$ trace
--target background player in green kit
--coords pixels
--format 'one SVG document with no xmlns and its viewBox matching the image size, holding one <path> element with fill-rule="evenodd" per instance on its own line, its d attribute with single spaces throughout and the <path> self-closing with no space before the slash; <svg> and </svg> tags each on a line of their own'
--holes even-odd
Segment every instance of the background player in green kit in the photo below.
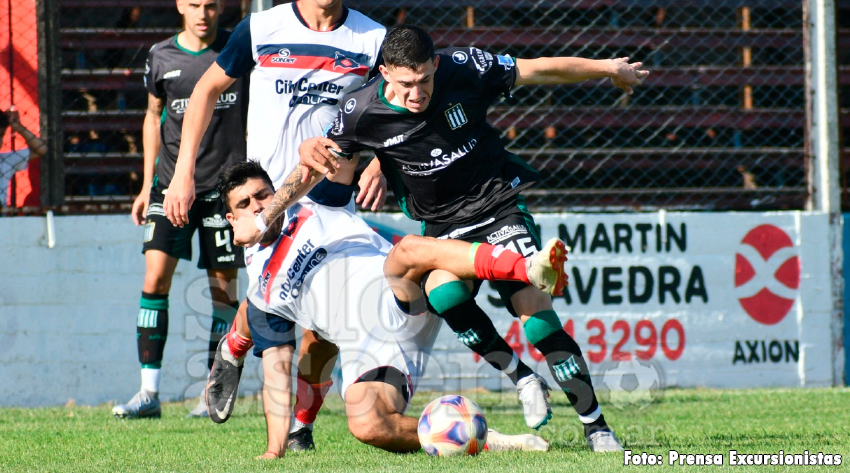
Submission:
<svg viewBox="0 0 850 473">
<path fill-rule="evenodd" d="M 210 126 L 203 138 L 197 158 L 195 178 L 198 197 L 190 212 L 190 224 L 180 228 L 173 226 L 165 216 L 162 203 L 172 178 L 180 145 L 183 115 L 196 83 L 217 57 L 231 33 L 218 29 L 218 21 L 224 2 L 216 0 L 177 0 L 177 6 L 186 28 L 175 36 L 154 45 L 148 55 L 145 82 L 149 97 L 143 128 L 144 160 L 144 186 L 133 206 L 131 217 L 136 225 L 145 224 L 143 251 L 145 255 L 146 271 L 137 323 L 137 341 L 142 381 L 140 391 L 126 404 L 115 406 L 113 415 L 124 418 L 159 417 L 161 411 L 158 397 L 161 365 L 168 329 L 168 294 L 178 259 L 190 260 L 192 254 L 191 239 L 197 228 L 201 252 L 198 267 L 207 271 L 213 303 L 213 315 L 210 339 L 210 366 L 219 340 L 228 330 L 237 306 L 236 286 L 237 268 L 245 266 L 242 249 L 232 245 L 230 224 L 225 219 L 226 210 L 214 189 L 221 169 L 246 160 L 245 134 L 247 107 L 247 83 L 240 79 L 230 86 L 218 99 Z M 202 395 L 201 402 L 188 416 L 208 416 Z"/>
<path fill-rule="evenodd" d="M 381 75 L 345 97 L 342 108 L 326 137 L 302 145 L 302 163 L 325 172 L 333 172 L 335 159 L 325 148 L 335 149 L 341 157 L 366 149 L 374 149 L 406 215 L 424 222 L 425 236 L 500 244 L 526 257 L 540 249 L 539 235 L 520 193 L 540 178 L 536 171 L 503 148 L 499 134 L 486 121 L 488 107 L 518 84 L 563 84 L 598 78 L 611 78 L 614 85 L 629 93 L 649 74 L 637 63 L 630 64 L 627 58 L 597 60 L 569 57 L 519 59 L 489 53 L 473 47 L 445 49 L 435 52 L 432 40 L 423 29 L 403 24 L 388 32 L 383 51 L 385 66 L 381 66 Z M 544 355 L 553 377 L 578 413 L 591 450 L 603 452 L 623 449 L 602 416 L 583 355 L 577 343 L 564 331 L 548 295 L 528 285 L 500 281 L 496 285 L 510 312 L 522 320 L 527 339 Z M 528 426 L 539 429 L 552 415 L 547 402 L 537 403 L 531 413 L 523 397 L 524 388 L 530 383 L 546 385 L 514 353 L 473 299 L 480 282 L 471 287 L 452 276 L 435 270 L 424 284 L 433 311 L 440 315 L 463 343 L 517 384 Z M 234 238 L 238 245 L 256 240 L 256 232 L 237 225 Z M 277 215 L 264 215 L 271 222 Z"/>
</svg>

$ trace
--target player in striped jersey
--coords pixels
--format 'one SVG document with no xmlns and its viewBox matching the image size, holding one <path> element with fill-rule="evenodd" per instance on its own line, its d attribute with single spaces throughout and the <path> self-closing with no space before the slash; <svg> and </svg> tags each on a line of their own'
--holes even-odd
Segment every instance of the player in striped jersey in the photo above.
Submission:
<svg viewBox="0 0 850 473">
<path fill-rule="evenodd" d="M 342 156 L 372 148 L 394 182 L 394 191 L 407 215 L 422 221 L 425 236 L 497 243 L 526 256 L 535 253 L 541 246 L 537 229 L 520 193 L 539 179 L 538 172 L 504 149 L 498 134 L 487 122 L 487 109 L 518 84 L 562 84 L 598 78 L 610 78 L 613 85 L 629 93 L 649 74 L 639 62 L 629 63 L 628 58 L 598 60 L 570 57 L 519 59 L 491 53 L 473 47 L 436 50 L 427 32 L 412 25 L 398 25 L 386 35 L 381 76 L 346 97 L 344 105 L 325 138 L 313 139 Z M 509 311 L 522 321 L 528 341 L 544 355 L 551 374 L 578 414 L 591 450 L 599 452 L 620 451 L 622 447 L 602 414 L 581 349 L 562 326 L 550 296 L 521 283 L 501 281 L 495 284 Z M 522 361 L 505 363 L 512 350 L 474 300 L 480 281 L 462 296 L 446 304 L 428 295 L 432 305 L 465 345 L 512 379 L 522 400 L 529 381 L 543 384 Z M 529 427 L 536 429 L 547 423 L 552 414 L 547 401 L 524 413 Z M 235 242 L 252 242 L 251 228 L 234 228 Z M 468 289 L 461 281 L 452 281 L 439 287 L 445 290 Z M 330 173 L 320 161 L 304 163 Z M 276 212 L 265 213 L 266 222 L 275 221 Z M 333 159 L 327 151 L 317 157 Z"/>
<path fill-rule="evenodd" d="M 418 451 L 417 419 L 403 415 L 427 364 L 431 349 L 441 323 L 435 315 L 413 309 L 424 305 L 420 283 L 423 274 L 437 267 L 463 278 L 519 280 L 557 293 L 564 285 L 564 243 L 554 239 L 546 245 L 552 249 L 529 259 L 498 246 L 407 236 L 394 247 L 372 230 L 364 221 L 343 207 L 321 206 L 309 200 L 298 200 L 321 176 L 314 174 L 310 184 L 301 183 L 301 168 L 295 170 L 284 185 L 284 192 L 275 196 L 268 176 L 255 162 L 235 165 L 224 172 L 219 189 L 229 208 L 228 221 L 253 220 L 268 208 L 285 208 L 287 217 L 272 223 L 258 244 L 246 250 L 248 278 L 257 282 L 248 294 L 249 310 L 275 314 L 282 323 L 297 324 L 316 331 L 339 348 L 343 395 L 350 432 L 366 444 L 396 452 Z M 267 419 L 280 418 L 285 424 L 289 419 L 291 384 L 290 369 L 294 336 L 286 344 L 266 347 L 262 354 L 266 384 L 263 391 Z M 505 436 L 493 431 L 488 437 L 489 449 L 546 450 L 547 442 L 533 435 Z M 229 371 L 237 377 L 242 364 L 222 341 L 213 371 Z M 286 440 L 269 430 L 266 459 L 284 455 Z M 214 416 L 227 417 L 235 401 L 235 391 L 230 391 L 226 402 Z M 333 179 L 351 181 L 353 166 L 348 163 Z M 211 379 L 209 392 L 226 388 Z M 251 326 L 255 341 L 264 338 Z"/>
<path fill-rule="evenodd" d="M 370 75 L 376 74 L 385 29 L 358 11 L 344 7 L 341 0 L 299 0 L 248 16 L 239 24 L 219 57 L 196 86 L 185 114 L 182 144 L 171 187 L 164 203 L 165 214 L 174 225 L 183 226 L 187 221 L 187 210 L 194 198 L 193 169 L 199 141 L 216 106 L 216 97 L 239 77 L 250 76 L 250 98 L 248 114 L 247 156 L 260 162 L 277 187 L 299 161 L 298 146 L 304 139 L 322 135 L 335 116 L 343 96 L 364 83 Z M 386 194 L 386 184 L 376 159 L 362 174 L 357 202 L 379 210 Z M 351 189 L 325 181 L 311 192 L 308 198 L 323 205 L 347 205 L 351 199 Z M 308 366 L 299 366 L 300 386 L 321 385 L 321 371 Z M 295 440 L 303 438 L 302 446 L 309 449 L 313 444 L 309 428 L 310 421 Z M 256 322 L 271 327 L 275 325 L 274 318 L 258 316 Z M 311 333 L 305 332 L 306 339 L 316 339 Z M 239 326 L 243 335 L 248 335 L 246 327 Z M 311 360 L 310 356 L 300 356 L 298 360 Z"/>
</svg>

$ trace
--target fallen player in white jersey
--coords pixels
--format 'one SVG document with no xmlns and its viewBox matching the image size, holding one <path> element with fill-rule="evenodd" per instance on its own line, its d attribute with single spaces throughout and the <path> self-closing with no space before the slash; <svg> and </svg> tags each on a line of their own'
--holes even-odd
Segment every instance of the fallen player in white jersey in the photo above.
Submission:
<svg viewBox="0 0 850 473">
<path fill-rule="evenodd" d="M 414 307 L 426 305 L 419 284 L 424 273 L 438 268 L 464 279 L 520 280 L 552 292 L 561 290 L 566 281 L 563 265 L 567 255 L 563 243 L 554 239 L 547 244 L 547 249 L 528 259 L 497 246 L 414 236 L 407 236 L 394 247 L 376 233 L 361 219 L 346 209 L 318 205 L 307 199 L 295 202 L 311 183 L 301 184 L 301 166 L 285 182 L 294 188 L 288 199 L 276 200 L 270 178 L 258 163 L 249 161 L 224 170 L 218 188 L 229 210 L 226 217 L 232 223 L 244 218 L 252 220 L 266 208 L 276 204 L 288 207 L 285 218 L 271 223 L 259 244 L 245 250 L 247 268 L 252 290 L 248 291 L 249 312 L 256 311 L 274 314 L 289 322 L 289 337 L 269 346 L 258 341 L 269 337 L 252 324 L 251 330 L 256 346 L 261 346 L 265 379 L 263 394 L 269 436 L 267 452 L 261 458 L 281 457 L 286 451 L 287 438 L 272 438 L 271 431 L 288 432 L 291 408 L 291 365 L 294 348 L 293 323 L 316 332 L 339 348 L 343 394 L 349 429 L 361 442 L 393 452 L 419 451 L 416 418 L 403 415 L 426 367 L 432 346 L 440 327 L 440 318 Z M 224 422 L 232 411 L 243 360 L 234 358 L 224 340 L 220 345 L 206 392 L 213 420 Z M 547 441 L 529 434 L 510 436 L 492 432 L 488 437 L 488 449 L 547 450 Z M 339 171 L 333 179 L 353 179 L 353 166 Z M 322 178 L 314 176 L 311 184 Z"/>
</svg>

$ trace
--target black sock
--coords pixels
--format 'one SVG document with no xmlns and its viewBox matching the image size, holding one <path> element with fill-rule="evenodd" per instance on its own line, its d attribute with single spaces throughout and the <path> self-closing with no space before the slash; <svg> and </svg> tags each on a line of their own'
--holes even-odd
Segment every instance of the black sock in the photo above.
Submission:
<svg viewBox="0 0 850 473">
<path fill-rule="evenodd" d="M 577 343 L 564 330 L 557 330 L 544 338 L 534 345 L 545 357 L 553 377 L 567 396 L 577 413 L 581 416 L 587 416 L 596 411 L 599 406 L 592 384 L 588 368 Z"/>
<path fill-rule="evenodd" d="M 517 356 L 517 366 L 515 370 L 508 372 L 503 371 L 509 366 L 514 355 L 513 350 L 503 337 L 499 336 L 492 322 L 485 312 L 476 304 L 474 299 L 470 298 L 464 302 L 445 310 L 439 315 L 456 334 L 461 341 L 496 369 L 505 373 L 515 385 L 522 378 L 534 372 Z"/>
<path fill-rule="evenodd" d="M 213 316 L 212 319 L 210 331 L 210 336 L 208 348 L 208 369 L 211 370 L 219 342 L 229 331 L 231 324 L 226 322 L 225 320 L 219 317 Z"/>
<path fill-rule="evenodd" d="M 219 342 L 229 331 L 236 314 L 239 305 L 238 301 L 227 303 L 213 301 L 213 311 L 210 332 L 210 338 L 208 348 L 208 369 L 211 369 Z"/>
<path fill-rule="evenodd" d="M 140 311 L 137 318 L 137 345 L 139 361 L 145 367 L 159 367 L 163 358 L 164 347 L 167 340 L 168 324 L 168 295 L 143 293 L 140 302 Z"/>
<path fill-rule="evenodd" d="M 586 437 L 591 435 L 592 433 L 600 431 L 609 431 L 611 430 L 605 421 L 604 415 L 600 414 L 598 418 L 594 421 L 590 423 L 583 424 Z"/>
</svg>

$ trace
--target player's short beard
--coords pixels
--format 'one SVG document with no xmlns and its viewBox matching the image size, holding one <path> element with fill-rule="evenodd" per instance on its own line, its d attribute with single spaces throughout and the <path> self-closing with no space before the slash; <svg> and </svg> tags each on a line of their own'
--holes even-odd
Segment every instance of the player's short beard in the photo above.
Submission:
<svg viewBox="0 0 850 473">
<path fill-rule="evenodd" d="M 280 235 L 284 221 L 286 220 L 285 215 L 278 218 L 273 222 L 269 225 L 260 242 L 260 244 L 264 246 L 268 246 L 276 241 Z"/>
</svg>

